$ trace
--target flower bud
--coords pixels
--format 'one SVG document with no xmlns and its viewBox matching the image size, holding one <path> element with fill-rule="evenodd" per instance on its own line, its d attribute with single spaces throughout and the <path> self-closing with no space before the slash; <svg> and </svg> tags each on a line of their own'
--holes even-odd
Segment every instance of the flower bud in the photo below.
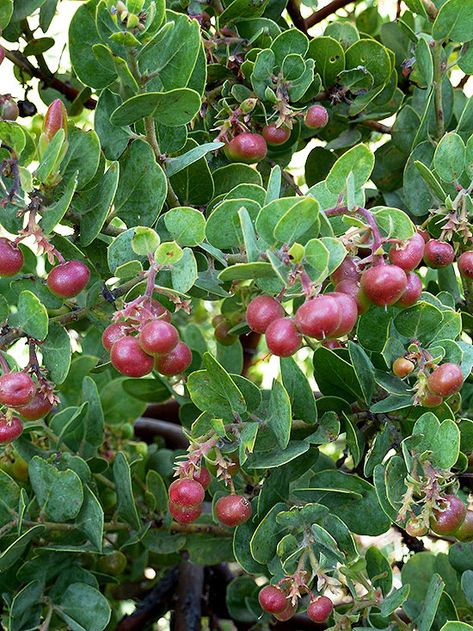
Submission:
<svg viewBox="0 0 473 631">
<path fill-rule="evenodd" d="M 55 99 L 50 105 L 44 118 L 42 135 L 48 143 L 51 141 L 54 136 L 60 129 L 64 129 L 66 140 L 68 133 L 68 121 L 66 108 L 60 99 Z"/>
<path fill-rule="evenodd" d="M 254 110 L 255 105 L 256 107 L 257 99 L 255 98 L 247 98 L 241 103 L 240 108 L 240 109 L 243 114 L 247 114 Z"/>
</svg>

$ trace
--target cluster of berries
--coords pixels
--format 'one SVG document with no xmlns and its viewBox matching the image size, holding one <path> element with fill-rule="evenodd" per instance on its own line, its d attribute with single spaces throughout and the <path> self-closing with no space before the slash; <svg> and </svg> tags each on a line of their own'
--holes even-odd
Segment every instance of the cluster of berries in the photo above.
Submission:
<svg viewBox="0 0 473 631">
<path fill-rule="evenodd" d="M 102 342 L 105 349 L 110 352 L 111 362 L 115 369 L 125 376 L 138 378 L 147 375 L 154 369 L 166 376 L 178 375 L 187 369 L 192 361 L 192 354 L 190 348 L 180 339 L 178 330 L 171 324 L 171 314 L 159 301 L 146 297 L 142 297 L 116 314 L 117 320 L 103 331 Z"/>
<path fill-rule="evenodd" d="M 430 527 L 433 532 L 441 536 L 452 536 L 461 541 L 469 541 L 473 540 L 473 510 L 468 509 L 460 498 L 455 495 L 452 494 L 443 496 L 437 503 L 438 508 L 434 509 L 430 521 Z M 412 536 L 418 537 L 425 536 L 428 532 L 428 526 L 421 517 L 415 516 L 409 519 L 406 524 L 406 531 Z"/>
<path fill-rule="evenodd" d="M 179 523 L 190 523 L 196 520 L 202 513 L 202 504 L 204 500 L 206 490 L 210 484 L 211 480 L 210 474 L 206 468 L 202 467 L 194 473 L 193 478 L 179 478 L 172 483 L 169 488 L 169 510 L 172 517 Z M 252 516 L 252 508 L 250 502 L 242 495 L 231 494 L 219 498 L 215 504 L 215 514 L 220 523 L 226 526 L 234 527 L 246 522 Z"/>
<path fill-rule="evenodd" d="M 427 378 L 427 391 L 423 396 L 421 402 L 424 407 L 438 407 L 443 401 L 443 399 L 459 392 L 463 384 L 464 378 L 460 366 L 450 362 L 448 362 L 434 368 Z M 392 369 L 394 374 L 399 378 L 403 379 L 412 374 L 415 370 L 416 366 L 413 360 L 406 357 L 398 357 L 393 363 Z"/>
<path fill-rule="evenodd" d="M 273 585 L 267 585 L 260 590 L 258 597 L 261 608 L 266 612 L 272 614 L 278 621 L 286 621 L 293 617 L 297 610 L 297 605 L 293 604 L 289 594 L 284 591 L 281 587 Z M 312 622 L 323 623 L 327 621 L 333 610 L 333 603 L 331 599 L 325 596 L 316 596 L 311 594 L 310 604 L 307 609 L 307 615 Z"/>
</svg>

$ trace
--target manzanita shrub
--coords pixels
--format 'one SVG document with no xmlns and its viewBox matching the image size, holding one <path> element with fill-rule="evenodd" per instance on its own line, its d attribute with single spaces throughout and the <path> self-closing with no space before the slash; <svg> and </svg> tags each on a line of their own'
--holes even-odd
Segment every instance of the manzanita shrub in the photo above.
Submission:
<svg viewBox="0 0 473 631">
<path fill-rule="evenodd" d="M 58 0 L 0 0 L 2 74 L 13 61 L 19 93 L 0 95 L 0 368 L 0 548 L 1 622 L 9 631 L 148 629 L 163 616 L 176 631 L 207 629 L 379 629 L 464 631 L 473 623 L 473 511 L 468 505 L 473 476 L 473 247 L 473 100 L 467 97 L 473 65 L 473 0 L 408 0 L 398 4 L 396 21 L 379 13 L 373 2 L 335 3 L 311 13 L 316 3 L 275 0 L 93 0 L 78 3 L 68 28 L 70 67 L 52 73 L 43 54 L 55 43 L 49 32 Z"/>
</svg>

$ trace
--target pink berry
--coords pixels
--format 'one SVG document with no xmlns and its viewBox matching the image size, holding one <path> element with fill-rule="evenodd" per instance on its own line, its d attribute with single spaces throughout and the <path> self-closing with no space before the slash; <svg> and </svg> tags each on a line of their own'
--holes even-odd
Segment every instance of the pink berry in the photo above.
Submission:
<svg viewBox="0 0 473 631">
<path fill-rule="evenodd" d="M 407 272 L 414 270 L 421 262 L 424 254 L 425 244 L 424 238 L 419 233 L 415 233 L 404 245 L 403 247 L 399 248 L 396 246 L 392 247 L 389 253 L 390 262 Z"/>
<path fill-rule="evenodd" d="M 305 115 L 304 121 L 306 126 L 312 129 L 318 129 L 322 128 L 326 126 L 329 120 L 329 116 L 326 108 L 317 104 L 310 107 L 307 111 Z"/>
<path fill-rule="evenodd" d="M 301 346 L 301 336 L 293 320 L 289 318 L 279 318 L 271 323 L 266 330 L 265 337 L 268 348 L 272 354 L 282 357 L 288 357 L 294 354 Z"/>
<path fill-rule="evenodd" d="M 102 344 L 106 350 L 110 351 L 114 343 L 120 339 L 126 336 L 129 328 L 129 325 L 125 322 L 117 322 L 110 325 L 103 331 L 102 338 Z"/>
<path fill-rule="evenodd" d="M 296 313 L 295 319 L 297 327 L 301 333 L 310 337 L 321 340 L 331 336 L 341 324 L 342 316 L 338 302 L 331 295 L 320 295 L 315 298 L 309 300 L 300 306 Z"/>
<path fill-rule="evenodd" d="M 419 299 L 421 295 L 423 289 L 422 282 L 418 275 L 414 272 L 407 272 L 407 283 L 406 288 L 400 298 L 396 303 L 398 306 L 407 307 L 414 305 Z"/>
<path fill-rule="evenodd" d="M 195 506 L 200 504 L 204 501 L 205 493 L 203 486 L 195 480 L 186 478 L 182 478 L 174 481 L 169 488 L 169 502 L 180 507 L 185 506 Z"/>
<path fill-rule="evenodd" d="M 271 323 L 273 321 L 284 317 L 284 310 L 281 304 L 274 298 L 270 296 L 262 295 L 263 296 L 258 296 L 251 301 L 247 308 L 246 317 L 248 325 L 255 332 L 263 334 Z"/>
<path fill-rule="evenodd" d="M 28 404 L 33 398 L 36 391 L 36 387 L 32 378 L 24 372 L 19 372 L 15 373 L 6 373 L 0 377 L 0 403 L 11 407 L 15 407 Z"/>
<path fill-rule="evenodd" d="M 424 261 L 429 268 L 439 269 L 447 266 L 453 262 L 455 257 L 455 253 L 453 247 L 448 243 L 439 240 L 431 239 L 425 244 L 424 255 Z"/>
<path fill-rule="evenodd" d="M 12 241 L 6 238 L 0 237 L 0 276 L 9 277 L 18 274 L 21 270 L 24 263 L 24 259 L 23 254 L 18 246 Z"/>
<path fill-rule="evenodd" d="M 281 613 L 287 608 L 288 600 L 284 593 L 280 588 L 273 585 L 267 585 L 261 589 L 258 596 L 259 603 L 262 609 L 267 612 L 272 614 Z"/>
<path fill-rule="evenodd" d="M 149 354 L 166 354 L 173 350 L 177 345 L 179 341 L 179 334 L 176 328 L 171 324 L 163 320 L 151 320 L 142 329 L 139 335 L 139 341 L 140 345 L 145 352 Z"/>
<path fill-rule="evenodd" d="M 361 279 L 361 287 L 370 301 L 379 306 L 384 306 L 394 304 L 403 294 L 407 286 L 407 277 L 405 272 L 400 267 L 393 265 L 380 264 L 369 268 L 363 272 Z"/>
<path fill-rule="evenodd" d="M 114 368 L 127 377 L 142 377 L 148 374 L 152 371 L 154 364 L 154 358 L 143 351 L 138 342 L 137 338 L 129 336 L 121 338 L 113 344 L 111 351 L 111 361 Z"/>
<path fill-rule="evenodd" d="M 312 601 L 309 606 L 307 610 L 307 615 L 313 622 L 322 623 L 326 621 L 332 612 L 333 608 L 333 602 L 328 597 L 324 596 L 319 596 Z"/>
<path fill-rule="evenodd" d="M 0 420 L 0 444 L 10 443 L 18 438 L 22 433 L 23 429 L 23 425 L 22 420 L 15 416 L 8 420 L 5 417 Z"/>
<path fill-rule="evenodd" d="M 71 260 L 59 264 L 50 271 L 47 280 L 48 286 L 51 292 L 60 297 L 65 298 L 69 298 L 78 295 L 86 286 L 90 278 L 90 272 L 88 268 L 83 262 L 76 260 Z"/>
<path fill-rule="evenodd" d="M 238 495 L 230 495 L 221 497 L 220 497 L 215 504 L 215 513 L 218 520 L 223 524 L 230 527 L 237 526 L 244 523 L 249 520 L 252 514 L 252 508 L 250 503 L 244 496 Z"/>
<path fill-rule="evenodd" d="M 185 371 L 192 364 L 192 353 L 189 347 L 184 342 L 179 342 L 172 351 L 167 354 L 157 356 L 155 366 L 157 371 L 164 375 L 170 376 L 177 375 Z"/>
</svg>

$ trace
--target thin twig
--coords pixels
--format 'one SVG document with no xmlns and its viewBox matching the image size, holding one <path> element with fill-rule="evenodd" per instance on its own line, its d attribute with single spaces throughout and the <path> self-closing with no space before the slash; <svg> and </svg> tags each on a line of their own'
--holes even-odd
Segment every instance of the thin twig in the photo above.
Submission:
<svg viewBox="0 0 473 631">
<path fill-rule="evenodd" d="M 338 10 L 350 4 L 356 4 L 357 0 L 333 0 L 333 1 L 324 7 L 323 7 L 314 13 L 305 20 L 306 25 L 308 29 L 324 20 L 332 14 Z"/>
</svg>

